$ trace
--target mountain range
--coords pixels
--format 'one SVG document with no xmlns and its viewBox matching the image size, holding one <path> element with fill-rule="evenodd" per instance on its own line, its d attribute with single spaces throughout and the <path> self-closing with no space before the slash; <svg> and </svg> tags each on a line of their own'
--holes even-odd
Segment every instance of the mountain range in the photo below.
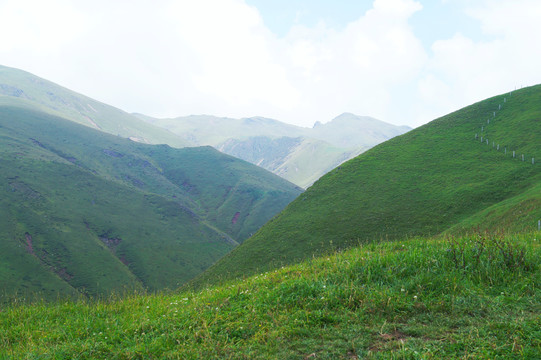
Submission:
<svg viewBox="0 0 541 360">
<path fill-rule="evenodd" d="M 366 116 L 362 117 L 349 113 L 345 113 L 324 124 L 317 122 L 311 129 L 283 123 L 276 120 L 260 117 L 237 119 L 202 115 L 164 119 L 158 119 L 138 114 L 139 118 L 177 134 L 185 140 L 198 145 L 210 145 L 223 152 L 245 160 L 262 167 L 306 189 L 323 175 L 345 161 L 350 159 L 371 147 L 386 140 L 411 130 L 408 126 L 395 126 Z"/>
<path fill-rule="evenodd" d="M 541 143 L 541 84 L 493 97 L 454 112 L 376 146 L 341 165 L 319 179 L 239 246 L 181 289 L 142 295 L 140 291 L 164 289 L 200 271 L 247 235 L 236 227 L 244 213 L 237 206 L 259 199 L 276 200 L 290 184 L 260 168 L 206 147 L 181 149 L 142 144 L 96 131 L 28 107 L 28 102 L 0 106 L 0 230 L 0 282 L 3 290 L 17 290 L 0 310 L 0 358 L 124 358 L 205 359 L 209 358 L 262 359 L 466 359 L 538 359 L 540 351 L 541 257 Z M 105 287 L 118 290 L 132 293 L 96 300 L 25 303 L 26 297 L 39 290 L 65 296 L 87 293 L 104 294 Z M 267 191 L 256 185 L 263 179 L 273 188 Z M 263 211 L 272 201 L 252 207 Z M 255 167 L 253 177 L 242 182 Z"/>
<path fill-rule="evenodd" d="M 381 142 L 410 130 L 408 126 L 396 126 L 368 117 L 363 117 L 345 113 L 325 124 L 316 123 L 313 128 L 304 128 L 261 117 L 238 119 L 227 118 L 205 115 L 198 115 L 168 119 L 159 119 L 140 114 L 131 114 L 65 88 L 24 71 L 0 65 L 0 95 L 28 101 L 34 106 L 39 106 L 42 111 L 68 119 L 91 128 L 146 144 L 166 144 L 176 148 L 210 145 L 223 152 L 262 167 L 303 188 L 307 188 L 323 175 L 345 161 Z"/>
<path fill-rule="evenodd" d="M 518 231 L 531 227 L 540 217 L 539 150 L 540 85 L 503 94 L 466 107 L 397 137 L 405 129 L 346 113 L 326 124 L 318 123 L 310 130 L 263 118 L 231 119 L 200 115 L 174 119 L 155 119 L 142 115 L 131 115 L 19 70 L 0 67 L 0 143 L 2 174 L 2 269 L 5 293 L 102 294 L 120 288 L 155 290 L 181 285 L 221 259 L 194 282 L 195 286 L 272 269 L 325 253 L 376 240 L 458 233 L 475 229 Z M 209 146 L 189 147 L 185 145 L 212 145 L 285 176 L 301 157 L 312 175 L 308 184 L 317 180 L 322 160 L 343 161 L 358 152 L 361 142 L 374 147 L 330 171 L 305 192 L 261 168 L 219 152 Z M 359 123 L 379 131 L 358 130 Z M 358 148 L 347 154 L 343 150 Z"/>
</svg>

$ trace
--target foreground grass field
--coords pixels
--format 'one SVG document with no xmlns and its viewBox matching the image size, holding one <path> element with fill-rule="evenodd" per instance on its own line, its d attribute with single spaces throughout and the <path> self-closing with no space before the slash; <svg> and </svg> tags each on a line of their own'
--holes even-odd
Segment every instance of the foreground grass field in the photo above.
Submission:
<svg viewBox="0 0 541 360">
<path fill-rule="evenodd" d="M 469 358 L 536 359 L 541 353 L 541 232 L 521 235 L 494 235 L 482 234 L 453 238 L 431 239 L 417 238 L 404 241 L 375 243 L 319 258 L 195 293 L 187 291 L 178 294 L 140 295 L 100 302 L 61 302 L 54 304 L 12 305 L 0 311 L 0 359 L 88 359 L 92 358 L 137 359 L 316 359 L 399 358 L 416 359 Z"/>
</svg>

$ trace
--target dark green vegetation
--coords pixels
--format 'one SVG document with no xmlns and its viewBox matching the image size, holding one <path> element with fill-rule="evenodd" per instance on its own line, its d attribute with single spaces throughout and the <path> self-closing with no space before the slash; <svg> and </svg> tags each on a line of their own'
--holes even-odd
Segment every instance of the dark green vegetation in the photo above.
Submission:
<svg viewBox="0 0 541 360">
<path fill-rule="evenodd" d="M 174 288 L 194 277 L 254 232 L 300 193 L 300 189 L 263 169 L 221 153 L 210 147 L 175 149 L 165 145 L 147 145 L 103 133 L 39 110 L 34 104 L 16 98 L 0 97 L 0 300 L 40 297 L 52 299 L 81 295 L 100 295 L 133 290 Z"/>
<path fill-rule="evenodd" d="M 536 359 L 541 352 L 541 249 L 540 232 L 516 236 L 477 235 L 436 240 L 420 238 L 402 241 L 367 244 L 344 252 L 320 258 L 195 293 L 186 292 L 173 295 L 134 296 L 121 300 L 11 306 L 0 313 L 0 358 L 27 359 L 111 359 L 388 359 Z"/>
<path fill-rule="evenodd" d="M 346 112 L 326 124 L 316 123 L 313 128 L 304 128 L 283 123 L 275 120 L 259 117 L 239 119 L 221 118 L 206 115 L 183 117 L 172 119 L 157 119 L 142 115 L 137 115 L 142 119 L 171 131 L 188 141 L 200 145 L 210 145 L 225 153 L 232 155 L 262 167 L 304 188 L 314 183 L 317 179 L 343 162 L 357 155 L 363 151 L 390 138 L 411 130 L 407 127 L 399 127 L 368 117 L 360 117 Z"/>
<path fill-rule="evenodd" d="M 377 146 L 340 166 L 323 177 L 242 245 L 221 260 L 198 279 L 198 285 L 272 269 L 335 250 L 373 241 L 397 239 L 420 235 L 429 236 L 447 232 L 455 233 L 468 232 L 475 228 L 513 232 L 537 229 L 537 220 L 541 218 L 541 120 L 541 86 L 535 86 L 485 100 L 448 115 Z M 517 158 L 511 157 L 514 150 Z M 520 160 L 523 153 L 526 161 Z M 538 160 L 533 165 L 532 157 Z"/>
<path fill-rule="evenodd" d="M 144 143 L 159 144 L 167 144 L 174 147 L 190 146 L 190 142 L 162 128 L 153 126 L 121 110 L 97 101 L 21 70 L 7 67 L 0 65 L 0 95 L 3 100 L 3 104 L 9 104 L 11 100 L 16 104 L 24 102 L 51 114 L 56 115 L 107 133 L 120 136 Z"/>
</svg>

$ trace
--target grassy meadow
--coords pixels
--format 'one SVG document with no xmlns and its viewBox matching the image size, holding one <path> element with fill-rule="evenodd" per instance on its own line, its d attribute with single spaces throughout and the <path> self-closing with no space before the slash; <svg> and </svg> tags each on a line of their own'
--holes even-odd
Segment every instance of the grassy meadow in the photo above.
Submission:
<svg viewBox="0 0 541 360">
<path fill-rule="evenodd" d="M 91 302 L 60 301 L 54 304 L 13 304 L 0 312 L 0 358 L 13 359 L 358 359 L 496 359 L 535 359 L 541 352 L 541 232 L 511 235 L 481 233 L 458 237 L 422 238 L 367 244 L 345 251 L 332 253 L 297 264 L 197 292 L 185 291 L 152 295 L 138 295 Z"/>
</svg>

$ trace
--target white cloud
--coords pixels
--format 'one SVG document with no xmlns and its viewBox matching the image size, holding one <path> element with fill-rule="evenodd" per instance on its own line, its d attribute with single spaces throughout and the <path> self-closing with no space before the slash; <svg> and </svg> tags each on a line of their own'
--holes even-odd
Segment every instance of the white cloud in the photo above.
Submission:
<svg viewBox="0 0 541 360">
<path fill-rule="evenodd" d="M 455 34 L 452 38 L 436 41 L 432 47 L 433 54 L 430 59 L 425 72 L 418 82 L 419 99 L 421 103 L 437 102 L 441 106 L 430 106 L 433 110 L 426 113 L 424 117 L 418 116 L 418 123 L 423 123 L 464 106 L 491 96 L 511 90 L 520 85 L 533 85 L 541 82 L 541 72 L 538 65 L 541 60 L 541 44 L 531 36 L 541 33 L 541 2 L 526 0 L 499 0 L 497 1 L 486 1 L 481 5 L 466 10 L 467 14 L 478 20 L 487 37 L 479 41 L 475 41 L 459 33 Z"/>
<path fill-rule="evenodd" d="M 24 32 L 12 34 L 12 42 L 0 49 L 8 65 L 21 67 L 93 97 L 130 111 L 142 112 L 157 116 L 171 116 L 195 113 L 208 113 L 235 117 L 261 115 L 310 126 L 316 120 L 327 121 L 345 110 L 387 118 L 391 98 L 388 88 L 397 83 L 407 81 L 419 68 L 424 56 L 423 50 L 407 24 L 408 17 L 422 7 L 412 0 L 375 0 L 373 9 L 339 32 L 320 24 L 315 28 L 294 27 L 286 39 L 278 39 L 265 27 L 258 11 L 241 0 L 155 1 L 112 2 L 104 1 L 44 2 L 24 0 L 16 1 L 9 0 L 3 8 L 24 8 L 17 20 L 26 28 L 36 21 L 43 37 L 54 43 Z M 41 46 L 49 51 L 38 56 L 30 56 Z M 39 23 L 43 17 L 50 23 Z M 5 11 L 0 18 L 4 23 Z"/>
<path fill-rule="evenodd" d="M 393 117 L 400 123 L 400 115 L 393 110 L 391 88 L 411 80 L 421 69 L 426 57 L 420 42 L 414 35 L 407 21 L 412 14 L 421 9 L 420 4 L 412 1 L 390 0 L 379 0 L 374 2 L 374 8 L 339 32 L 325 27 L 325 24 L 319 24 L 314 30 L 299 26 L 295 27 L 285 39 L 288 43 L 291 78 L 296 77 L 295 84 L 302 89 L 303 101 L 299 105 L 299 116 L 305 115 L 305 124 L 318 120 L 324 122 L 344 111 L 366 114 L 387 119 Z"/>
<path fill-rule="evenodd" d="M 311 28 L 296 23 L 285 38 L 278 38 L 267 29 L 258 11 L 241 0 L 159 0 L 115 1 L 53 0 L 45 2 L 36 0 L 0 0 L 0 63 L 24 69 L 85 94 L 126 110 L 157 116 L 172 116 L 204 113 L 235 117 L 261 115 L 308 126 L 317 121 L 324 122 L 345 111 L 368 115 L 399 124 L 406 123 L 417 125 L 478 100 L 512 89 L 516 85 L 540 82 L 541 44 L 533 37 L 541 32 L 541 3 L 536 0 L 498 0 L 478 2 L 464 10 L 479 23 L 484 33 L 482 40 L 475 40 L 460 32 L 450 38 L 437 40 L 430 49 L 425 49 L 410 25 L 416 12 L 424 11 L 418 0 L 375 0 L 371 9 L 354 21 L 336 30 L 322 22 Z"/>
<path fill-rule="evenodd" d="M 4 52 L 22 49 L 29 49 L 38 54 L 57 50 L 77 37 L 85 26 L 84 16 L 74 8 L 68 0 L 52 0 L 47 2 L 34 0 L 5 0 L 0 2 L 0 51 Z"/>
<path fill-rule="evenodd" d="M 206 0 L 194 2 L 176 2 L 167 10 L 179 38 L 187 44 L 192 55 L 197 59 L 198 69 L 193 76 L 194 84 L 202 94 L 223 99 L 228 104 L 229 110 L 246 108 L 255 111 L 250 105 L 254 102 L 272 107 L 291 108 L 298 95 L 296 90 L 287 80 L 284 68 L 275 62 L 276 41 L 271 33 L 264 27 L 262 19 L 256 9 L 245 5 L 243 1 L 235 0 Z"/>
</svg>

